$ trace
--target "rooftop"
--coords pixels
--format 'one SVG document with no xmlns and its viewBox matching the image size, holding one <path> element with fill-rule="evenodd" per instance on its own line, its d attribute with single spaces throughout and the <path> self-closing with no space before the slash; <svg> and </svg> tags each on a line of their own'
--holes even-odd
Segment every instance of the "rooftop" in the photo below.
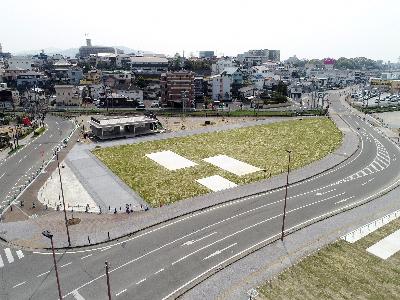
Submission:
<svg viewBox="0 0 400 300">
<path fill-rule="evenodd" d="M 145 123 L 155 122 L 157 120 L 142 116 L 137 115 L 135 116 L 128 116 L 130 117 L 122 116 L 111 116 L 113 117 L 101 116 L 91 117 L 91 119 L 90 124 L 95 126 L 96 127 L 100 126 L 102 127 L 107 126 L 128 125 L 132 125 L 136 124 Z"/>
</svg>

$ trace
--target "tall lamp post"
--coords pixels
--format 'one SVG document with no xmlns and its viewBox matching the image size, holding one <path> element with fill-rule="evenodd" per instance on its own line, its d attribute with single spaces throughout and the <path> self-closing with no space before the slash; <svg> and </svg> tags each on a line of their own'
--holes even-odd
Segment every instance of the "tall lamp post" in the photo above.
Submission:
<svg viewBox="0 0 400 300">
<path fill-rule="evenodd" d="M 53 240 L 53 234 L 49 231 L 47 230 L 42 232 L 42 235 L 50 239 L 51 243 L 52 252 L 53 256 L 54 267 L 56 275 L 57 284 L 59 296 L 59 299 L 62 299 L 61 289 L 60 284 L 58 272 L 56 260 L 55 255 Z"/>
<path fill-rule="evenodd" d="M 59 176 L 61 191 L 62 199 L 64 215 L 65 222 L 67 234 L 68 242 L 69 247 L 71 247 L 71 243 L 69 231 L 68 222 L 66 211 L 66 207 L 65 202 L 63 188 L 61 176 L 59 160 L 58 152 L 56 152 L 56 154 L 58 169 Z"/>
<path fill-rule="evenodd" d="M 283 241 L 284 235 L 285 221 L 286 215 L 287 199 L 289 180 L 290 167 L 291 157 L 291 152 L 293 151 L 287 150 L 285 151 L 288 153 L 288 157 L 287 174 L 285 192 L 284 207 L 282 224 L 281 237 L 281 241 Z"/>
<path fill-rule="evenodd" d="M 107 285 L 108 293 L 108 299 L 111 300 L 111 290 L 110 285 L 109 270 L 109 266 L 108 262 L 105 262 L 106 272 Z"/>
</svg>

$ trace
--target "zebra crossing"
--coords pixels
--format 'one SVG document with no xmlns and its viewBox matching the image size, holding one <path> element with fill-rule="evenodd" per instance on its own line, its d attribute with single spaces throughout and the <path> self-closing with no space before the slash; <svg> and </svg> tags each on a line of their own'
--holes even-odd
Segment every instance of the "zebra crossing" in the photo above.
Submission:
<svg viewBox="0 0 400 300">
<path fill-rule="evenodd" d="M 14 255 L 13 251 L 9 248 L 8 248 L 3 249 L 4 250 L 4 254 L 2 250 L 0 253 L 0 269 L 4 267 L 5 267 L 6 264 L 11 264 L 15 262 L 16 260 L 20 260 L 24 258 L 24 253 L 20 250 L 16 250 Z M 15 254 L 15 258 L 14 256 Z"/>
<path fill-rule="evenodd" d="M 350 181 L 382 171 L 387 168 L 390 164 L 390 156 L 387 150 L 381 142 L 375 138 L 373 138 L 374 141 L 377 148 L 377 153 L 373 161 L 367 166 L 361 170 L 358 171 L 337 182 L 338 184 Z"/>
</svg>

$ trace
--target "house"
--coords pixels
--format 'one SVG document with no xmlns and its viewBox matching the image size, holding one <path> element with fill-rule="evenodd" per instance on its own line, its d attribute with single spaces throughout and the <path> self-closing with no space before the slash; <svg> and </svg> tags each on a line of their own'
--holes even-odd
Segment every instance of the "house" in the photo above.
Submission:
<svg viewBox="0 0 400 300">
<path fill-rule="evenodd" d="M 54 88 L 56 92 L 55 97 L 56 95 L 56 105 L 59 106 L 80 106 L 82 103 L 82 95 L 83 87 L 79 87 L 72 85 L 55 85 Z"/>
<path fill-rule="evenodd" d="M 248 67 L 259 65 L 260 65 L 270 60 L 271 61 L 279 62 L 280 60 L 280 50 L 274 50 L 262 49 L 260 50 L 250 50 L 244 53 L 237 56 L 237 60 L 242 64 Z"/>
<path fill-rule="evenodd" d="M 224 69 L 220 74 L 216 75 L 210 77 L 212 86 L 212 99 L 216 101 L 232 101 L 232 97 L 233 89 L 235 88 L 239 89 L 243 82 L 243 72 L 237 67 L 230 67 Z"/>
<path fill-rule="evenodd" d="M 191 107 L 194 102 L 194 82 L 195 74 L 190 71 L 183 71 L 169 72 L 161 74 L 161 102 L 166 105 L 171 106 L 178 107 L 183 105 L 186 107 Z"/>
<path fill-rule="evenodd" d="M 207 58 L 209 59 L 214 57 L 215 56 L 214 51 L 199 51 L 199 58 Z"/>
<path fill-rule="evenodd" d="M 55 68 L 52 73 L 52 79 L 61 84 L 65 84 L 78 85 L 83 77 L 83 71 L 81 68 L 77 67 L 67 67 L 63 68 Z"/>
<path fill-rule="evenodd" d="M 168 71 L 168 60 L 166 57 L 154 56 L 135 56 L 130 58 L 130 64 L 132 72 L 137 75 L 160 75 Z"/>
<path fill-rule="evenodd" d="M 95 70 L 89 70 L 87 74 L 84 74 L 83 79 L 81 79 L 80 84 L 85 85 L 87 85 L 100 84 L 102 80 L 102 71 L 97 69 L 93 69 Z"/>
<path fill-rule="evenodd" d="M 103 71 L 102 78 L 102 80 L 105 85 L 113 87 L 113 86 L 124 85 L 130 85 L 134 77 L 132 77 L 132 73 L 129 71 L 120 70 L 117 70 L 113 71 Z"/>
<path fill-rule="evenodd" d="M 117 116 L 113 117 L 95 116 L 89 121 L 89 125 L 93 135 L 99 139 L 104 140 L 108 139 L 123 138 L 134 137 L 134 136 L 147 134 L 160 132 L 162 129 L 162 127 L 158 120 L 144 116 Z"/>
<path fill-rule="evenodd" d="M 204 93 L 205 95 L 204 88 L 204 78 L 200 76 L 198 76 L 194 78 L 194 94 L 195 102 L 203 102 L 204 100 Z"/>
</svg>

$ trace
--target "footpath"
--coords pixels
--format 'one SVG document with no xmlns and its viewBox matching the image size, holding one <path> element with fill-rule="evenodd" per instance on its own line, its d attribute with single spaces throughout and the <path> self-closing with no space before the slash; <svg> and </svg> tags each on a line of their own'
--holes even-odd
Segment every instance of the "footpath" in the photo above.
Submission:
<svg viewBox="0 0 400 300">
<path fill-rule="evenodd" d="M 147 228 L 184 215 L 230 201 L 246 197 L 285 185 L 286 179 L 285 173 L 272 178 L 222 191 L 208 194 L 188 199 L 166 206 L 145 211 L 139 211 L 132 213 L 110 214 L 106 213 L 96 214 L 73 212 L 68 212 L 68 218 L 72 217 L 79 219 L 79 223 L 69 227 L 72 247 L 81 247 L 106 242 L 110 239 L 114 239 L 129 235 Z M 41 231 L 50 230 L 54 235 L 55 248 L 63 248 L 68 246 L 66 237 L 64 217 L 61 212 L 45 210 L 39 205 L 35 207 L 37 217 L 26 217 L 20 221 L 15 217 L 8 215 L 4 223 L 0 223 L 0 238 L 16 246 L 28 249 L 39 249 L 48 248 L 48 240 L 42 236 Z M 291 171 L 291 184 L 315 176 L 340 164 L 353 156 L 359 146 L 359 138 L 335 112 L 331 110 L 331 117 L 343 134 L 343 143 L 336 151 L 322 159 L 303 168 Z M 38 191 L 49 175 L 43 174 L 31 187 L 24 196 L 27 203 L 34 201 Z M 156 139 L 171 137 L 172 133 L 163 135 L 143 137 L 143 139 Z M 51 174 L 57 166 L 53 161 L 45 172 Z M 178 132 L 174 136 L 193 134 L 193 132 Z M 61 159 L 65 158 L 69 148 L 60 153 Z M 241 127 L 255 125 L 250 122 L 244 124 L 236 125 Z M 124 140 L 117 143 L 126 143 L 130 141 Z M 209 130 L 221 130 L 221 128 L 214 128 Z M 18 214 L 19 209 L 17 208 L 13 211 Z M 270 118 L 263 122 L 271 122 Z M 110 145 L 117 144 L 114 140 Z M 81 145 L 77 146 L 85 148 Z"/>
</svg>

